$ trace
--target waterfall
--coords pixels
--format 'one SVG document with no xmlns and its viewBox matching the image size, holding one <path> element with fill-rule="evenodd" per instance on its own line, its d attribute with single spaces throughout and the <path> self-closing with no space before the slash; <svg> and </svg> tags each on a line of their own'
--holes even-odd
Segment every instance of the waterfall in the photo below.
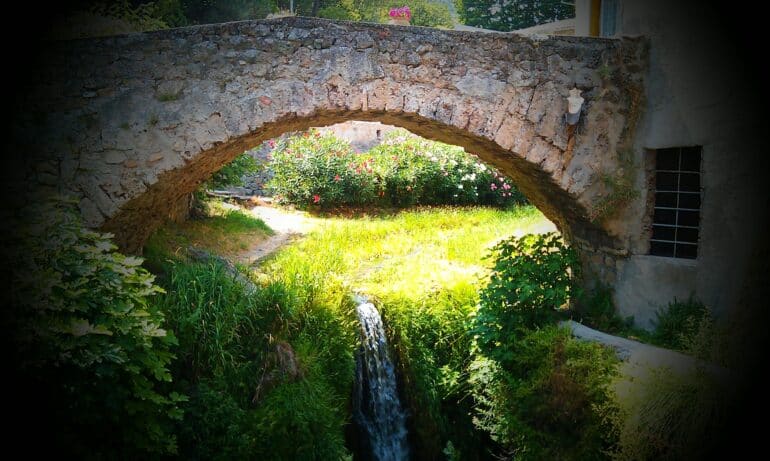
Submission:
<svg viewBox="0 0 770 461">
<path fill-rule="evenodd" d="M 375 306 L 365 298 L 356 296 L 358 318 L 361 324 L 362 345 L 356 361 L 357 369 L 354 403 L 354 416 L 357 422 L 365 431 L 368 436 L 373 461 L 404 461 L 408 459 L 407 431 L 405 423 L 406 417 L 397 393 L 395 369 L 389 355 L 382 320 Z"/>
</svg>

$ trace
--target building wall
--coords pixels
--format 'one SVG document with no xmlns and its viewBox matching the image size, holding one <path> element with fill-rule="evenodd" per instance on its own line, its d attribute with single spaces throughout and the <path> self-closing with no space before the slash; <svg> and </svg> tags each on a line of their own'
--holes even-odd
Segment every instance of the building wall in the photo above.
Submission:
<svg viewBox="0 0 770 461">
<path fill-rule="evenodd" d="M 580 36 L 589 36 L 590 34 L 591 0 L 575 0 L 575 35 Z"/>
<path fill-rule="evenodd" d="M 739 304 L 743 287 L 755 276 L 749 270 L 759 244 L 766 235 L 770 201 L 759 183 L 766 164 L 756 138 L 764 127 L 760 121 L 759 102 L 765 99 L 758 87 L 756 61 L 744 58 L 739 37 L 730 34 L 728 17 L 702 3 L 655 0 L 622 0 L 618 33 L 624 35 L 644 35 L 650 38 L 649 69 L 646 80 L 646 109 L 638 128 L 635 151 L 638 166 L 643 164 L 650 150 L 669 147 L 703 145 L 701 178 L 702 196 L 699 250 L 695 262 L 647 255 L 649 235 L 648 183 L 650 171 L 640 167 L 637 180 L 642 195 L 626 218 L 641 225 L 627 235 L 633 255 L 617 263 L 616 301 L 622 315 L 634 315 L 638 324 L 650 327 L 656 310 L 667 305 L 674 297 L 683 298 L 693 293 L 718 315 L 725 315 Z"/>
<path fill-rule="evenodd" d="M 324 127 L 319 127 L 318 130 L 323 133 L 327 132 L 331 132 L 337 137 L 348 141 L 356 152 L 363 152 L 367 151 L 381 143 L 387 133 L 396 129 L 397 127 L 390 125 L 386 125 L 379 122 L 355 121 L 349 121 Z"/>
</svg>

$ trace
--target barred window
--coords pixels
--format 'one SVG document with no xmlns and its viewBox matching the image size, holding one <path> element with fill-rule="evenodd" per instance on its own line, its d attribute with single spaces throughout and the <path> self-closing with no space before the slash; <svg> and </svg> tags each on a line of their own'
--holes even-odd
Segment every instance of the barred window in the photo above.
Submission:
<svg viewBox="0 0 770 461">
<path fill-rule="evenodd" d="M 655 196 L 650 255 L 695 259 L 697 255 L 699 232 L 701 197 L 700 173 L 702 148 L 698 146 L 660 149 L 655 152 Z"/>
</svg>

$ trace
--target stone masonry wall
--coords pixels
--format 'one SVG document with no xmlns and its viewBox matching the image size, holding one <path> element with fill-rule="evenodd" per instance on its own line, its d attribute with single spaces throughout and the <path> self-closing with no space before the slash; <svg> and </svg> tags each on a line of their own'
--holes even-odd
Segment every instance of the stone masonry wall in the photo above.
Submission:
<svg viewBox="0 0 770 461">
<path fill-rule="evenodd" d="M 74 195 L 89 225 L 111 231 L 125 251 L 137 251 L 154 228 L 178 211 L 192 190 L 238 154 L 284 132 L 352 120 L 371 120 L 404 127 L 421 136 L 465 147 L 512 178 L 520 188 L 569 238 L 622 255 L 625 250 L 623 231 L 609 231 L 589 218 L 593 205 L 609 192 L 600 177 L 618 166 L 618 151 L 632 135 L 644 83 L 640 79 L 646 64 L 646 45 L 642 39 L 607 39 L 490 34 L 300 18 L 219 24 L 52 44 L 40 59 L 41 67 L 27 84 L 14 128 L 16 148 L 26 151 L 24 184 L 38 193 L 54 192 Z M 586 100 L 579 125 L 570 128 L 564 121 L 568 90 L 578 87 Z"/>
</svg>

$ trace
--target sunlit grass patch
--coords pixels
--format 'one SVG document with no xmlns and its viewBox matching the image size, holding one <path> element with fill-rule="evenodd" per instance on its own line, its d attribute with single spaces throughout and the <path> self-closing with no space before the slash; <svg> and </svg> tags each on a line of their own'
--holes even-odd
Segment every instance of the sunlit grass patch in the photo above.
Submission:
<svg viewBox="0 0 770 461">
<path fill-rule="evenodd" d="M 483 258 L 497 241 L 515 232 L 525 233 L 550 224 L 535 207 L 525 206 L 511 209 L 441 207 L 417 209 L 390 215 L 360 217 L 355 219 L 327 218 L 303 241 L 280 252 L 263 270 L 274 273 L 302 267 L 315 273 L 320 277 L 341 277 L 353 289 L 363 291 L 372 296 L 404 295 L 417 297 L 440 288 L 458 283 L 473 283 L 485 274 L 487 263 Z"/>
</svg>

